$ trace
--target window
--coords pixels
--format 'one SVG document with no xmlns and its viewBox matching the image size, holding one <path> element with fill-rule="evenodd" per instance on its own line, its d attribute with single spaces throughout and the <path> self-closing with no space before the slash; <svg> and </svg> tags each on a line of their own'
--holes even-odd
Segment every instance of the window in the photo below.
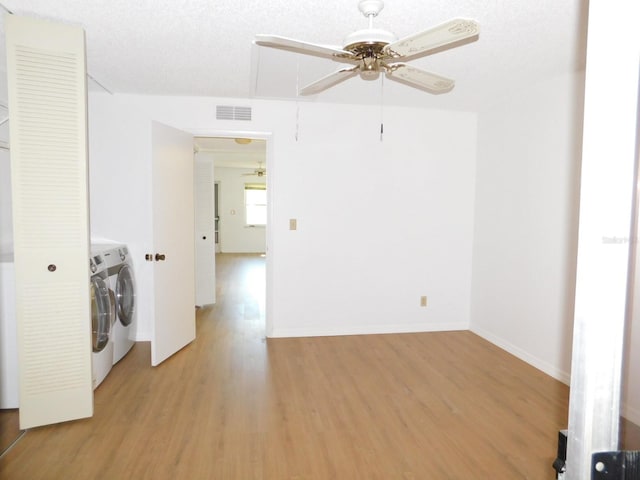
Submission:
<svg viewBox="0 0 640 480">
<path fill-rule="evenodd" d="M 267 205 L 266 184 L 245 184 L 245 211 L 246 225 L 266 225 L 267 221 Z"/>
</svg>

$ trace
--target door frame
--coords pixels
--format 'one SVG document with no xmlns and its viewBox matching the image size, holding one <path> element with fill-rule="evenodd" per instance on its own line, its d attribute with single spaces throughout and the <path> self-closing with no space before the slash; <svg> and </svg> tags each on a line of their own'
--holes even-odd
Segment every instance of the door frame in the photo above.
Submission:
<svg viewBox="0 0 640 480">
<path fill-rule="evenodd" d="M 273 139 L 273 133 L 263 131 L 229 130 L 204 129 L 200 128 L 195 129 L 181 128 L 196 137 L 238 138 L 239 137 L 265 140 L 266 144 L 266 150 L 265 167 L 269 174 L 269 178 L 267 182 L 267 224 L 265 228 L 266 244 L 266 251 L 265 272 L 266 280 L 265 313 L 265 333 L 267 338 L 273 336 L 273 320 L 275 317 L 273 298 L 274 300 L 275 278 L 274 269 L 276 253 L 276 248 L 274 240 L 273 230 L 274 209 L 273 211 L 274 197 L 274 193 L 277 176 L 276 168 L 274 160 Z"/>
<path fill-rule="evenodd" d="M 219 220 L 214 220 L 214 249 L 216 254 L 221 252 L 221 248 L 220 235 L 219 206 L 219 202 L 221 185 L 219 181 L 214 179 L 214 213 Z M 215 172 L 215 165 L 214 170 Z"/>
</svg>

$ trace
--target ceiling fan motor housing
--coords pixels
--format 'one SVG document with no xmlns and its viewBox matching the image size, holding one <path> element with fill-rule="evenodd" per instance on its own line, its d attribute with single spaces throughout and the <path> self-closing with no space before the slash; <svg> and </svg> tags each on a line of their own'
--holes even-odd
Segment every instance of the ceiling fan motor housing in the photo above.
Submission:
<svg viewBox="0 0 640 480">
<path fill-rule="evenodd" d="M 390 43 L 395 42 L 398 38 L 393 33 L 380 29 L 362 29 L 354 32 L 345 37 L 343 50 L 354 51 L 360 44 L 369 45 L 382 44 L 380 48 L 381 48 Z"/>
<path fill-rule="evenodd" d="M 388 57 L 382 52 L 385 46 L 396 41 L 397 37 L 392 33 L 384 30 L 376 29 L 365 29 L 354 32 L 346 37 L 343 49 L 352 53 L 361 58 L 359 71 L 361 78 L 368 80 L 374 80 L 378 78 L 381 70 L 380 61 Z"/>
</svg>

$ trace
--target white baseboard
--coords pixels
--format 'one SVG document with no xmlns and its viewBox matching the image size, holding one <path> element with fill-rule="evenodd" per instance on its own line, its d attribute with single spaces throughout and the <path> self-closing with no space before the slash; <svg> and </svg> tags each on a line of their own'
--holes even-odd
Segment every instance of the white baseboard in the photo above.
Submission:
<svg viewBox="0 0 640 480">
<path fill-rule="evenodd" d="M 556 379 L 570 386 L 570 373 L 560 370 L 546 362 L 509 343 L 500 338 L 481 329 L 473 329 L 472 327 L 471 331 L 476 334 L 495 345 L 510 353 L 529 364 Z M 621 406 L 621 415 L 628 420 L 637 425 L 640 425 L 640 409 L 624 404 Z"/>
<path fill-rule="evenodd" d="M 134 340 L 137 342 L 151 341 L 151 332 L 147 331 L 136 331 Z"/>
<path fill-rule="evenodd" d="M 311 337 L 316 336 L 332 336 L 355 335 L 378 334 L 403 333 L 418 333 L 442 331 L 457 331 L 470 329 L 468 323 L 426 323 L 424 324 L 399 324 L 360 326 L 330 327 L 331 328 L 314 327 L 275 328 L 269 338 Z"/>
<path fill-rule="evenodd" d="M 522 349 L 482 329 L 475 328 L 471 328 L 471 331 L 488 341 L 529 364 L 556 379 L 568 385 L 570 384 L 570 373 L 561 370 L 545 361 L 534 356 Z"/>
</svg>

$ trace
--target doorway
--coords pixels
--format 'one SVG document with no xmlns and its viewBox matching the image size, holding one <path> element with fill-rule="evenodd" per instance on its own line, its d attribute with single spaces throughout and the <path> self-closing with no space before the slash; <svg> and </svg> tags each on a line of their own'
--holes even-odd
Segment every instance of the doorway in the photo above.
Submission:
<svg viewBox="0 0 640 480">
<path fill-rule="evenodd" d="M 254 256 L 264 264 L 261 297 L 267 297 L 268 260 L 267 255 L 268 219 L 270 191 L 267 168 L 267 139 L 262 135 L 254 135 L 244 132 L 240 134 L 225 134 L 224 136 L 204 135 L 194 137 L 194 149 L 198 161 L 207 161 L 213 165 L 212 193 L 214 201 L 213 213 L 215 264 L 225 255 Z M 269 317 L 263 309 L 262 319 L 265 328 Z M 216 278 L 221 273 L 215 272 Z"/>
</svg>

